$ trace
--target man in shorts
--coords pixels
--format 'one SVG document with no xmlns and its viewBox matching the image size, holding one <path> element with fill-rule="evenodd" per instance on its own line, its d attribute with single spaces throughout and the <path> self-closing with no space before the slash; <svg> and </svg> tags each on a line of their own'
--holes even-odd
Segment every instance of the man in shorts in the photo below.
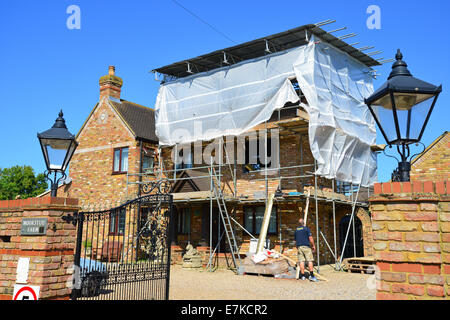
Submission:
<svg viewBox="0 0 450 320">
<path fill-rule="evenodd" d="M 299 279 L 304 280 L 306 279 L 305 272 L 305 262 L 309 263 L 308 264 L 309 274 L 309 280 L 317 282 L 317 280 L 313 272 L 313 260 L 314 262 L 313 252 L 315 252 L 315 246 L 313 238 L 310 229 L 304 225 L 304 221 L 301 217 L 299 220 L 300 226 L 296 228 L 295 234 L 295 238 L 298 251 L 298 263 L 300 267 L 300 272 Z"/>
</svg>

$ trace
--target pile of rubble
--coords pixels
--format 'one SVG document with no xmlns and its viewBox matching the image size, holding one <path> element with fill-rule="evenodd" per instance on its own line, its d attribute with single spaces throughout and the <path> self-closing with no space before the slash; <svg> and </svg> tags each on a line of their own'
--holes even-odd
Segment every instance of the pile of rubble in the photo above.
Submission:
<svg viewBox="0 0 450 320">
<path fill-rule="evenodd" d="M 238 273 L 241 274 L 274 275 L 274 277 L 281 278 L 290 278 L 294 279 L 296 275 L 295 268 L 289 264 L 288 260 L 284 256 L 272 250 L 265 249 L 257 254 L 248 253 L 246 258 L 243 260 L 242 264 L 239 268 Z"/>
</svg>

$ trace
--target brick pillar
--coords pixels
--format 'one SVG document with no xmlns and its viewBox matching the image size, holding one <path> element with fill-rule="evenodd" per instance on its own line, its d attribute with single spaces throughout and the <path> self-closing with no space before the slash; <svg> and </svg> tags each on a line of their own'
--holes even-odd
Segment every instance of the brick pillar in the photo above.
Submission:
<svg viewBox="0 0 450 320">
<path fill-rule="evenodd" d="M 76 227 L 63 221 L 62 216 L 78 211 L 78 199 L 44 197 L 46 198 L 32 198 L 20 200 L 10 200 L 0 201 L 0 300 L 11 300 L 16 280 L 17 265 L 20 257 L 29 258 L 29 268 L 27 285 L 40 287 L 39 299 L 68 299 L 71 292 L 71 279 L 73 271 L 73 264 L 76 233 Z M 23 218 L 47 218 L 47 230 L 45 234 L 29 236 L 21 235 L 21 226 Z"/>
<path fill-rule="evenodd" d="M 374 256 L 373 243 L 373 239 L 372 222 L 371 218 L 365 209 L 361 208 L 358 208 L 356 213 L 356 217 L 358 217 L 362 223 L 363 243 L 364 257 L 370 257 Z"/>
<path fill-rule="evenodd" d="M 374 236 L 374 248 L 377 268 L 377 299 L 383 300 L 388 299 L 450 299 L 450 181 L 445 182 L 401 182 L 375 184 L 375 193 L 370 199 L 370 209 L 372 213 L 372 224 Z"/>
</svg>

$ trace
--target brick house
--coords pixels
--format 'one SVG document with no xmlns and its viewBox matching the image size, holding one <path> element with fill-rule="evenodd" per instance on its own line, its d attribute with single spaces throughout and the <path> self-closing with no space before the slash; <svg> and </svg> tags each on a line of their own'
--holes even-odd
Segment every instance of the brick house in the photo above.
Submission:
<svg viewBox="0 0 450 320">
<path fill-rule="evenodd" d="M 448 131 L 445 131 L 422 152 L 411 161 L 410 181 L 442 181 L 449 180 L 450 176 L 450 135 Z"/>
<path fill-rule="evenodd" d="M 130 174 L 139 174 L 152 168 L 155 160 L 155 151 L 157 147 L 157 138 L 154 133 L 154 110 L 135 103 L 121 99 L 122 79 L 115 75 L 115 68 L 110 66 L 108 75 L 101 77 L 99 81 L 100 89 L 100 97 L 99 101 L 92 110 L 76 136 L 79 145 L 71 161 L 70 168 L 70 176 L 72 180 L 70 190 L 70 196 L 79 198 L 83 206 L 101 203 L 105 205 L 121 202 L 128 198 L 137 196 L 139 192 L 138 184 L 130 184 L 131 181 L 139 181 L 139 176 Z"/>
<path fill-rule="evenodd" d="M 283 191 L 283 199 L 275 199 L 267 235 L 272 247 L 295 259 L 297 254 L 294 237 L 299 218 L 303 216 L 308 206 L 307 224 L 311 230 L 317 245 L 319 264 L 332 263 L 342 257 L 373 256 L 371 219 L 368 209 L 369 188 L 362 188 L 355 207 L 356 219 L 349 235 L 346 250 L 342 248 L 349 223 L 356 186 L 340 181 L 326 179 L 313 174 L 316 164 L 310 148 L 308 131 L 309 115 L 301 105 L 307 102 L 295 79 L 291 80 L 299 99 L 299 103 L 288 103 L 281 109 L 274 112 L 268 121 L 255 126 L 232 142 L 234 154 L 224 153 L 224 145 L 215 146 L 212 155 L 222 163 L 229 163 L 216 168 L 220 177 L 219 183 L 225 197 L 227 210 L 241 227 L 235 226 L 235 235 L 242 254 L 248 251 L 250 239 L 249 233 L 258 238 L 268 197 L 279 188 Z M 160 145 L 155 130 L 155 115 L 152 109 L 121 99 L 122 79 L 115 75 L 115 68 L 110 66 L 108 75 L 99 78 L 100 98 L 77 134 L 79 145 L 70 164 L 70 184 L 62 187 L 67 195 L 79 198 L 83 208 L 109 208 L 141 195 L 141 185 L 162 176 L 171 180 L 175 206 L 172 244 L 175 261 L 180 259 L 188 242 L 204 253 L 202 262 L 207 263 L 210 251 L 217 247 L 218 257 L 225 256 L 224 238 L 219 242 L 222 230 L 217 202 L 212 200 L 211 171 L 206 163 L 197 164 L 195 150 L 181 148 L 181 155 L 178 146 L 168 147 Z M 280 165 L 275 175 L 267 174 L 268 165 L 262 158 L 250 159 L 250 144 L 256 142 L 256 146 L 262 145 L 267 146 L 267 156 L 278 154 Z M 205 141 L 199 145 L 201 153 L 211 146 L 211 141 Z M 235 160 L 240 157 L 245 160 L 245 165 L 237 165 Z M 275 150 L 271 148 L 273 138 L 279 141 Z M 239 149 L 238 142 L 242 137 L 243 149 Z M 180 163 L 175 160 L 181 156 L 184 160 Z M 277 131 L 277 136 L 272 136 L 272 130 Z M 265 137 L 258 134 L 262 131 L 266 132 Z"/>
<path fill-rule="evenodd" d="M 154 110 L 120 99 L 122 79 L 116 76 L 114 67 L 110 67 L 109 74 L 100 78 L 100 101 L 92 110 L 77 135 L 79 146 L 71 162 L 70 173 L 72 181 L 68 191 L 72 197 L 78 197 L 82 205 L 87 208 L 96 207 L 108 208 L 140 195 L 140 188 L 145 181 L 156 179 L 156 173 L 172 181 L 175 207 L 172 244 L 175 261 L 180 259 L 188 242 L 205 254 L 202 261 L 206 264 L 209 257 L 208 253 L 217 247 L 218 257 L 225 256 L 225 238 L 219 242 L 222 231 L 217 203 L 212 200 L 211 178 L 207 166 L 194 164 L 188 155 L 195 156 L 194 151 L 182 156 L 177 148 L 158 146 L 158 139 L 155 133 Z M 280 178 L 281 173 L 271 177 L 266 174 L 262 159 L 257 159 L 257 165 L 250 163 L 249 155 L 236 153 L 230 156 L 233 160 L 242 155 L 247 165 L 236 165 L 222 166 L 219 173 L 221 187 L 225 196 L 228 210 L 243 229 L 236 227 L 236 237 L 241 253 L 247 252 L 250 244 L 250 234 L 258 238 L 266 203 L 266 198 L 280 187 L 286 196 L 275 201 L 269 226 L 268 237 L 272 247 L 295 259 L 297 254 L 293 233 L 309 201 L 307 221 L 319 249 L 318 258 L 321 264 L 334 262 L 341 256 L 372 256 L 372 232 L 367 200 L 370 190 L 362 190 L 355 210 L 357 218 L 349 235 L 346 251 L 341 252 L 352 208 L 355 186 L 338 181 L 329 180 L 314 175 L 314 159 L 310 149 L 308 135 L 309 114 L 298 104 L 289 104 L 273 114 L 270 120 L 254 127 L 247 134 L 256 133 L 252 138 L 242 137 L 247 151 L 251 142 L 256 139 L 256 146 L 263 140 L 268 147 L 273 139 L 270 133 L 265 137 L 258 136 L 258 131 L 276 129 L 279 133 L 278 153 L 284 178 Z M 174 165 L 173 154 L 184 157 L 184 162 Z M 302 103 L 307 102 L 301 91 L 296 89 Z M 210 147 L 209 142 L 202 142 L 202 151 Z M 237 142 L 233 142 L 234 150 L 238 150 Z M 222 160 L 231 155 L 222 153 Z M 216 149 L 214 157 L 220 157 Z"/>
<path fill-rule="evenodd" d="M 153 170 L 157 147 L 157 139 L 154 133 L 154 110 L 121 98 L 122 79 L 115 75 L 115 67 L 110 65 L 108 74 L 99 79 L 100 91 L 99 101 L 93 108 L 76 136 L 79 146 L 74 154 L 69 167 L 70 177 L 58 187 L 58 196 L 78 198 L 80 206 L 83 211 L 97 211 L 117 207 L 128 199 L 138 197 L 140 193 L 140 184 L 136 183 L 143 179 L 141 173 Z M 119 213 L 102 220 L 98 226 L 98 233 L 88 229 L 83 235 L 83 247 L 91 247 L 94 258 L 105 259 L 117 259 L 118 255 L 123 254 L 120 248 L 125 245 L 128 237 L 125 226 L 135 222 L 132 214 L 125 211 Z M 154 176 L 146 174 L 145 180 L 153 180 Z M 47 192 L 40 196 L 49 196 Z"/>
<path fill-rule="evenodd" d="M 59 188 L 58 194 L 78 198 L 83 209 L 114 207 L 141 194 L 140 187 L 147 181 L 156 179 L 157 171 L 172 180 L 175 206 L 174 216 L 173 253 L 175 260 L 180 260 L 186 244 L 191 243 L 204 253 L 204 264 L 208 259 L 210 237 L 214 248 L 217 244 L 220 230 L 217 204 L 210 202 L 211 191 L 208 169 L 195 170 L 199 166 L 186 163 L 175 166 L 171 158 L 172 148 L 160 148 L 162 159 L 158 159 L 158 139 L 155 134 L 153 109 L 121 99 L 122 79 L 115 75 L 115 67 L 109 67 L 109 74 L 100 78 L 100 101 L 95 105 L 76 136 L 79 144 L 70 165 L 70 175 L 71 181 Z M 282 167 L 298 166 L 288 173 L 299 178 L 287 179 L 281 184 L 283 191 L 292 193 L 285 202 L 275 202 L 268 237 L 273 247 L 294 258 L 296 254 L 293 235 L 306 201 L 305 193 L 310 189 L 310 195 L 314 196 L 314 176 L 306 173 L 313 168 L 314 160 L 309 147 L 307 128 L 308 115 L 299 105 L 287 105 L 266 124 L 266 128 L 276 128 L 280 130 L 280 158 Z M 265 204 L 264 195 L 275 191 L 279 183 L 277 179 L 264 180 L 261 169 L 237 165 L 234 170 L 223 170 L 222 184 L 228 197 L 229 210 L 240 224 L 257 238 Z M 332 192 L 332 181 L 318 177 L 317 210 L 320 230 L 327 240 L 328 244 L 320 237 L 320 259 L 322 264 L 333 262 L 334 243 L 339 257 L 351 208 L 351 186 L 339 182 L 335 182 L 335 192 Z M 345 256 L 353 256 L 354 250 L 358 256 L 372 256 L 371 220 L 367 210 L 367 190 L 358 201 L 354 243 L 351 233 Z M 311 196 L 309 203 L 308 224 L 316 240 L 316 203 Z M 250 238 L 243 230 L 236 228 L 236 235 L 242 254 L 248 250 Z M 219 250 L 223 251 L 225 246 L 222 240 Z M 255 132 L 265 124 L 254 127 Z M 157 167 L 160 160 L 163 166 Z M 210 218 L 212 212 L 212 224 Z"/>
</svg>

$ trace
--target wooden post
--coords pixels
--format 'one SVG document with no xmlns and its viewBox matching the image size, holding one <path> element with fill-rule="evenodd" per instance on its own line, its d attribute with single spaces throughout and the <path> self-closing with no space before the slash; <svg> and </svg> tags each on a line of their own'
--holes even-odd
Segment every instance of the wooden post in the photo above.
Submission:
<svg viewBox="0 0 450 320">
<path fill-rule="evenodd" d="M 311 190 L 310 188 L 308 191 L 308 192 L 307 196 L 305 209 L 304 216 L 304 224 L 306 227 L 307 222 L 307 218 L 309 205 L 309 201 Z"/>
<path fill-rule="evenodd" d="M 258 240 L 256 253 L 260 253 L 263 249 L 267 234 L 273 203 L 274 197 L 274 193 L 271 193 L 268 200 L 261 228 L 260 234 Z"/>
</svg>

